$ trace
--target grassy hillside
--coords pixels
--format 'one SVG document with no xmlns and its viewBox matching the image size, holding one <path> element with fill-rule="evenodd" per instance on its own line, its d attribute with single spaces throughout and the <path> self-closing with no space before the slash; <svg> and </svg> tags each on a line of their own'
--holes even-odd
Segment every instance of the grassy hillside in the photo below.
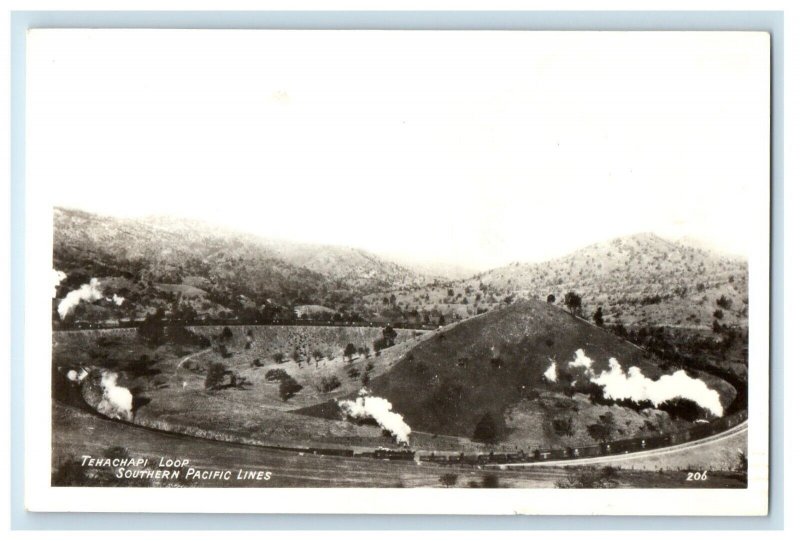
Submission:
<svg viewBox="0 0 800 541">
<path fill-rule="evenodd" d="M 120 306 L 107 302 L 84 303 L 76 309 L 76 317 L 92 320 L 137 317 L 160 306 L 170 313 L 189 310 L 195 314 L 217 316 L 228 314 L 252 320 L 258 317 L 294 317 L 294 305 L 320 305 L 334 311 L 350 313 L 357 307 L 363 294 L 394 288 L 423 285 L 433 279 L 360 250 L 327 246 L 282 242 L 223 230 L 192 221 L 165 219 L 123 219 L 101 216 L 81 211 L 57 208 L 54 212 L 54 268 L 66 273 L 67 277 L 57 289 L 59 299 L 91 278 L 100 278 L 104 295 L 118 294 L 127 300 Z"/>
<path fill-rule="evenodd" d="M 609 357 L 615 357 L 623 367 L 638 366 L 647 377 L 654 379 L 673 370 L 647 357 L 643 351 L 607 332 L 541 301 L 525 301 L 476 317 L 444 330 L 410 350 L 392 370 L 370 382 L 375 395 L 387 398 L 415 431 L 471 437 L 480 419 L 488 413 L 497 427 L 501 440 L 517 439 L 521 445 L 585 441 L 591 425 L 597 422 L 611 407 L 589 399 L 593 390 L 580 380 L 580 370 L 567 367 L 579 348 L 595 361 L 594 370 L 607 370 Z M 636 414 L 639 421 L 632 425 L 620 410 L 612 423 L 614 437 L 676 428 L 682 423 L 661 411 Z M 723 404 L 730 404 L 735 394 L 733 388 L 722 380 L 705 374 L 695 374 L 720 393 Z M 557 383 L 550 383 L 543 378 L 551 359 L 555 360 L 561 377 Z M 524 417 L 531 410 L 547 413 L 544 417 Z M 571 428 L 552 424 L 556 419 L 572 424 Z"/>
<path fill-rule="evenodd" d="M 544 300 L 551 294 L 562 306 L 567 292 L 574 291 L 582 297 L 582 311 L 589 317 L 601 306 L 606 325 L 621 324 L 626 327 L 647 326 L 673 326 L 710 331 L 714 323 L 740 328 L 747 327 L 748 279 L 747 264 L 743 259 L 716 254 L 710 251 L 666 240 L 651 234 L 640 234 L 590 246 L 560 258 L 541 263 L 515 263 L 479 274 L 465 280 L 414 288 L 404 288 L 368 296 L 369 305 L 374 312 L 394 313 L 396 318 L 427 317 L 435 321 L 444 314 L 446 321 L 465 318 L 520 299 L 533 298 Z M 725 298 L 721 306 L 717 302 L 721 297 Z"/>
</svg>

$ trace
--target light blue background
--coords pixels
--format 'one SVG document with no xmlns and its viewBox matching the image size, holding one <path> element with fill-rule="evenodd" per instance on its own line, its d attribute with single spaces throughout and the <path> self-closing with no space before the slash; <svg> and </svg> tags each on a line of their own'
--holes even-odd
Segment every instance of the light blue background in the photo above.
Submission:
<svg viewBox="0 0 800 541">
<path fill-rule="evenodd" d="M 11 18 L 11 136 L 11 385 L 11 529 L 151 529 L 174 530 L 226 529 L 328 529 L 438 529 L 511 530 L 534 529 L 782 529 L 784 511 L 783 488 L 783 254 L 784 250 L 783 211 L 783 12 L 554 12 L 541 12 L 13 12 Z M 549 517 L 401 516 L 247 515 L 27 513 L 24 509 L 24 421 L 23 400 L 25 249 L 24 241 L 25 167 L 25 37 L 27 28 L 66 28 L 71 27 L 131 28 L 357 29 L 570 30 L 767 30 L 772 36 L 772 221 L 771 442 L 770 516 L 764 517 Z"/>
</svg>

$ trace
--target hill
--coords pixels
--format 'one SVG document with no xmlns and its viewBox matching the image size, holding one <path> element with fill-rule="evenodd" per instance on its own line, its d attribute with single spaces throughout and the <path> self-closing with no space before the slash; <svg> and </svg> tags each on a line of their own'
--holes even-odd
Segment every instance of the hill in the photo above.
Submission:
<svg viewBox="0 0 800 541">
<path fill-rule="evenodd" d="M 294 305 L 319 305 L 344 314 L 355 311 L 362 295 L 386 289 L 423 285 L 433 279 L 361 250 L 271 240 L 212 227 L 198 222 L 165 218 L 139 219 L 121 219 L 57 207 L 54 211 L 54 268 L 67 274 L 57 291 L 58 299 L 93 278 L 99 278 L 104 297 L 116 294 L 127 301 L 121 305 L 101 300 L 78 307 L 83 317 L 93 320 L 126 317 L 140 317 L 160 306 L 170 314 L 182 310 L 193 315 L 232 316 L 251 320 L 257 317 L 291 317 Z"/>
<path fill-rule="evenodd" d="M 557 304 L 563 304 L 567 292 L 574 291 L 582 298 L 582 312 L 589 317 L 601 306 L 605 325 L 621 324 L 626 327 L 649 326 L 666 326 L 710 330 L 715 323 L 747 328 L 748 281 L 747 262 L 740 258 L 721 255 L 704 249 L 666 240 L 652 234 L 639 234 L 589 246 L 560 258 L 540 263 L 516 263 L 474 275 L 469 279 L 414 288 L 404 288 L 369 296 L 367 300 L 374 311 L 379 312 L 391 308 L 397 317 L 439 319 L 442 315 L 447 322 L 469 317 L 520 299 L 534 298 L 543 300 L 552 294 Z"/>
<path fill-rule="evenodd" d="M 653 380 L 676 372 L 676 368 L 651 357 L 635 346 L 558 308 L 541 301 L 532 300 L 519 302 L 451 326 L 415 346 L 391 370 L 371 380 L 370 389 L 374 395 L 388 399 L 414 431 L 472 438 L 480 421 L 488 416 L 497 440 L 523 447 L 550 445 L 586 445 L 603 438 L 622 438 L 673 430 L 703 415 L 697 405 L 678 399 L 658 406 L 637 404 L 629 400 L 610 400 L 604 394 L 604 387 L 589 377 L 585 367 L 573 362 L 588 357 L 594 361 L 591 368 L 595 375 L 615 372 L 611 357 L 616 359 L 623 374 L 636 366 L 643 377 Z M 704 389 L 717 394 L 721 409 L 731 404 L 736 393 L 732 386 L 720 378 L 698 371 L 689 371 Z M 335 417 L 329 404 L 307 409 L 304 413 Z M 553 381 L 544 376 L 552 362 L 555 366 Z"/>
</svg>

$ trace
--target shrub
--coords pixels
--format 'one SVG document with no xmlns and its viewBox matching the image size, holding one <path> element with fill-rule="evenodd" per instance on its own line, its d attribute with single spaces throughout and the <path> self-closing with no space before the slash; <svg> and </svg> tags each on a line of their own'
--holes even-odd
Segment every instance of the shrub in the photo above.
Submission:
<svg viewBox="0 0 800 541">
<path fill-rule="evenodd" d="M 383 330 L 382 334 L 384 339 L 387 346 L 385 347 L 393 346 L 397 337 L 397 333 L 391 325 L 387 325 Z"/>
<path fill-rule="evenodd" d="M 581 310 L 582 300 L 580 296 L 576 293 L 571 291 L 565 295 L 565 304 L 572 314 L 573 315 L 579 315 Z"/>
<path fill-rule="evenodd" d="M 285 370 L 274 368 L 276 369 L 271 369 L 266 372 L 265 379 L 268 381 L 282 381 L 290 378 L 289 374 Z"/>
<path fill-rule="evenodd" d="M 556 435 L 561 436 L 569 436 L 573 435 L 574 431 L 573 423 L 573 419 L 571 418 L 557 418 L 552 421 L 552 426 Z"/>
<path fill-rule="evenodd" d="M 607 475 L 606 468 L 602 470 L 598 471 L 597 470 L 581 471 L 577 473 L 570 473 L 567 478 L 558 480 L 555 484 L 556 488 L 616 488 L 619 484 L 617 480 Z"/>
<path fill-rule="evenodd" d="M 163 309 L 159 308 L 154 314 L 148 314 L 142 323 L 137 327 L 137 335 L 151 346 L 157 346 L 163 343 L 165 337 L 163 320 L 165 313 Z"/>
<path fill-rule="evenodd" d="M 605 441 L 609 440 L 612 434 L 613 426 L 608 424 L 602 423 L 597 423 L 588 426 L 587 430 L 590 436 L 594 439 L 598 441 Z"/>
<path fill-rule="evenodd" d="M 373 341 L 373 349 L 375 353 L 375 356 L 379 356 L 381 350 L 386 348 L 387 346 L 384 339 L 380 338 Z"/>
<path fill-rule="evenodd" d="M 298 383 L 295 379 L 290 376 L 287 378 L 281 380 L 279 387 L 279 395 L 282 401 L 286 401 L 294 396 L 298 392 L 304 387 Z"/>
<path fill-rule="evenodd" d="M 167 340 L 173 344 L 187 346 L 196 346 L 206 348 L 211 345 L 211 341 L 205 336 L 200 335 L 180 325 L 170 325 L 165 328 Z"/>
<path fill-rule="evenodd" d="M 488 411 L 477 423 L 473 436 L 473 440 L 482 443 L 496 443 L 499 437 L 496 424 L 493 418 Z"/>
<path fill-rule="evenodd" d="M 445 487 L 452 487 L 456 485 L 458 479 L 458 475 L 454 473 L 446 473 L 441 475 L 439 479 L 440 484 Z"/>
<path fill-rule="evenodd" d="M 205 381 L 205 388 L 208 390 L 215 390 L 221 388 L 226 375 L 230 373 L 225 364 L 215 362 L 210 365 L 208 369 Z"/>
<path fill-rule="evenodd" d="M 326 393 L 335 390 L 341 386 L 341 382 L 337 376 L 333 375 L 329 376 L 326 376 L 321 379 L 319 386 L 319 390 Z"/>
<path fill-rule="evenodd" d="M 593 319 L 595 323 L 598 327 L 603 327 L 604 325 L 604 321 L 602 307 L 598 306 L 596 310 L 593 315 Z"/>
<path fill-rule="evenodd" d="M 500 488 L 499 477 L 495 474 L 490 473 L 483 476 L 481 483 L 481 488 Z"/>
</svg>

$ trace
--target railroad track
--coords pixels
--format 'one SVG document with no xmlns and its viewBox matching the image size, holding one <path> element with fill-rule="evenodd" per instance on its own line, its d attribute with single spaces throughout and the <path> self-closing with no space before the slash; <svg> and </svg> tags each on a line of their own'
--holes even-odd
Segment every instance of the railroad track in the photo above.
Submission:
<svg viewBox="0 0 800 541">
<path fill-rule="evenodd" d="M 745 421 L 725 431 L 701 439 L 675 445 L 653 449 L 586 458 L 575 458 L 562 460 L 527 462 L 500 464 L 491 464 L 490 467 L 501 468 L 512 468 L 562 466 L 573 466 L 603 464 L 673 454 L 715 443 L 725 440 L 747 431 L 749 421 Z"/>
</svg>

